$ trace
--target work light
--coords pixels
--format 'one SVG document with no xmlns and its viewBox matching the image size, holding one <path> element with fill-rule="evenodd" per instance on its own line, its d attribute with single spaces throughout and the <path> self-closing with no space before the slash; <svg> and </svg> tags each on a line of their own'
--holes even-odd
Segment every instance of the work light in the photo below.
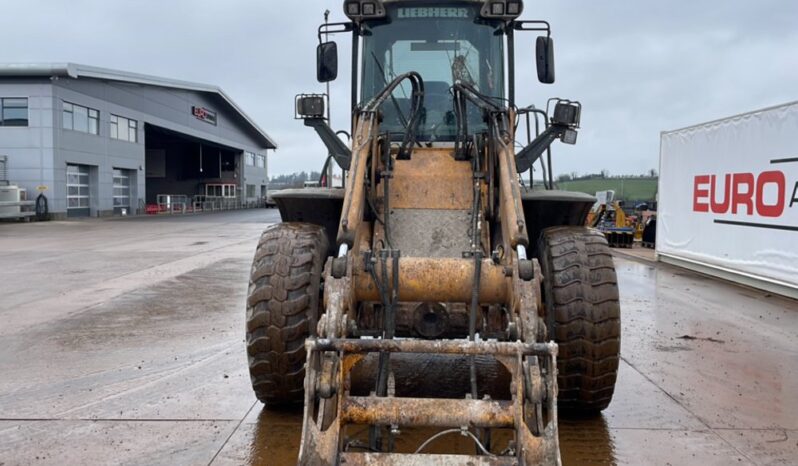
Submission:
<svg viewBox="0 0 798 466">
<path fill-rule="evenodd" d="M 522 0 L 487 0 L 483 5 L 481 12 L 481 16 L 485 18 L 498 19 L 509 21 L 516 19 L 523 12 L 523 4 Z"/>
<path fill-rule="evenodd" d="M 553 116 L 551 117 L 552 123 L 557 124 L 565 125 L 573 127 L 579 125 L 580 111 L 578 104 L 567 101 L 558 101 L 555 106 Z"/>
<path fill-rule="evenodd" d="M 382 0 L 346 0 L 344 10 L 347 16 L 353 21 L 357 22 L 369 19 L 385 18 L 385 9 L 381 1 Z"/>
<path fill-rule="evenodd" d="M 572 145 L 576 144 L 578 132 L 574 129 L 568 129 L 563 132 L 561 137 L 561 141 L 566 144 Z"/>
<path fill-rule="evenodd" d="M 579 128 L 581 116 L 581 103 L 562 99 L 550 99 L 549 104 L 555 103 L 553 113 L 551 117 L 551 125 L 564 126 L 563 130 L 560 136 L 560 140 L 566 144 L 575 144 L 577 140 L 577 128 Z"/>
<path fill-rule="evenodd" d="M 303 94 L 296 97 L 296 113 L 299 118 L 323 118 L 325 110 L 325 95 L 309 94 Z"/>
<path fill-rule="evenodd" d="M 346 4 L 346 13 L 350 18 L 353 16 L 359 16 L 360 14 L 360 3 L 355 1 L 356 2 L 350 2 Z"/>
</svg>

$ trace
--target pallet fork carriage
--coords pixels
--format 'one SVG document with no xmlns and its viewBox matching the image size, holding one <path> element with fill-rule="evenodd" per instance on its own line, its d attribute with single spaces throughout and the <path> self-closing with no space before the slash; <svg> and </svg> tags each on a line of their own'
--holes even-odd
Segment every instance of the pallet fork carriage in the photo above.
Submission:
<svg viewBox="0 0 798 466">
<path fill-rule="evenodd" d="M 605 239 L 583 226 L 594 197 L 552 190 L 550 145 L 556 140 L 575 144 L 582 106 L 577 102 L 553 98 L 545 111 L 514 106 L 513 33 L 532 29 L 547 33 L 537 39 L 538 78 L 545 83 L 553 82 L 553 45 L 547 23 L 518 20 L 523 4 L 517 0 L 458 0 L 424 3 L 413 0 L 345 0 L 343 9 L 352 22 L 323 25 L 318 34 L 351 32 L 353 40 L 353 116 L 351 148 L 341 142 L 324 117 L 325 96 L 298 95 L 295 113 L 319 134 L 333 160 L 347 173 L 344 189 L 314 188 L 273 193 L 284 223 L 268 228 L 261 239 L 253 264 L 247 310 L 247 344 L 253 388 L 259 399 L 271 405 L 305 402 L 299 465 L 390 464 L 560 465 L 557 407 L 592 414 L 606 407 L 612 396 L 618 364 L 620 327 L 616 277 Z M 325 41 L 318 48 L 317 78 L 324 83 L 337 76 L 337 46 Z M 440 361 L 441 381 L 425 379 L 419 389 L 399 365 L 425 365 Z M 519 151 L 514 150 L 520 120 L 543 116 L 545 126 Z M 457 433 L 474 441 L 473 455 L 442 450 L 437 438 Z M 540 164 L 546 189 L 534 190 L 520 182 L 519 174 Z M 432 432 L 416 444 L 401 431 Z M 508 100 L 503 95 L 504 58 L 508 60 Z M 449 375 L 464 367 L 460 378 Z"/>
<path fill-rule="evenodd" d="M 360 340 L 354 339 L 322 340 L 310 339 L 307 345 L 310 363 L 300 457 L 303 464 L 379 464 L 382 460 L 387 464 L 472 465 L 490 459 L 489 465 L 544 464 L 559 464 L 556 410 L 556 381 L 544 385 L 540 369 L 552 370 L 556 365 L 557 346 L 553 343 L 525 344 L 514 342 L 479 343 L 454 341 L 446 342 L 395 340 Z M 396 353 L 487 355 L 495 356 L 507 369 L 515 380 L 529 379 L 529 384 L 517 384 L 511 400 L 440 399 L 363 396 L 350 396 L 346 388 L 351 367 L 363 358 L 363 353 L 378 351 Z M 411 455 L 367 452 L 339 451 L 347 424 L 364 425 L 459 427 L 467 433 L 467 426 L 485 429 L 513 429 L 516 434 L 516 453 L 501 457 L 487 455 L 483 458 L 464 455 L 426 455 L 421 459 L 412 459 Z M 315 367 L 325 367 L 325 355 L 331 351 L 340 363 L 333 377 L 333 397 L 323 400 L 321 404 L 332 403 L 331 408 L 317 404 L 318 390 L 311 381 L 322 379 Z M 544 411 L 553 415 L 544 427 L 541 415 Z"/>
</svg>

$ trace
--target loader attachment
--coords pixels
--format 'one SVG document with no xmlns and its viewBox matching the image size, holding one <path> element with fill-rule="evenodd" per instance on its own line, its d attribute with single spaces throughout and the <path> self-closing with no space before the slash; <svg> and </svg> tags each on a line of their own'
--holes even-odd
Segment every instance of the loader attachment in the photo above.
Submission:
<svg viewBox="0 0 798 466">
<path fill-rule="evenodd" d="M 546 343 L 444 341 L 334 339 L 309 339 L 306 344 L 309 360 L 306 390 L 306 407 L 299 463 L 305 465 L 371 464 L 388 465 L 560 465 L 556 411 L 556 343 Z M 363 358 L 365 354 L 374 352 L 460 355 L 491 355 L 511 373 L 510 400 L 495 400 L 487 396 L 480 399 L 407 398 L 395 396 L 353 396 L 350 391 L 352 370 Z M 433 427 L 428 440 L 418 445 L 403 445 L 408 452 L 377 451 L 362 439 L 363 426 L 378 427 L 385 435 L 383 446 L 392 447 L 406 428 Z M 476 455 L 450 454 L 429 454 L 424 451 L 429 443 L 446 434 L 463 435 L 474 439 Z M 502 445 L 486 446 L 486 434 L 492 429 L 510 430 L 509 440 Z"/>
<path fill-rule="evenodd" d="M 299 465 L 377 464 L 382 465 L 475 465 L 560 465 L 557 417 L 557 344 L 543 341 L 544 327 L 539 315 L 540 305 L 541 268 L 533 261 L 533 279 L 520 279 L 519 259 L 506 267 L 486 259 L 476 271 L 473 259 L 401 258 L 397 251 L 385 251 L 375 257 L 367 250 L 358 261 L 350 251 L 344 276 L 336 278 L 332 275 L 333 259 L 329 259 L 325 272 L 325 312 L 319 320 L 316 337 L 306 340 L 305 406 Z M 484 293 L 478 294 L 474 313 L 480 313 L 480 334 L 493 337 L 489 339 L 473 338 L 426 339 L 415 336 L 395 337 L 393 325 L 411 314 L 405 304 L 428 313 L 419 320 L 430 323 L 433 315 L 444 315 L 447 322 L 455 321 L 455 306 L 443 307 L 436 312 L 416 303 L 437 299 L 451 302 L 466 301 L 473 294 L 474 272 L 479 274 L 476 285 L 484 284 Z M 409 372 L 395 370 L 398 357 L 413 356 L 419 365 L 429 364 L 427 358 L 469 358 L 471 377 L 460 378 L 440 377 L 461 386 L 436 389 L 434 381 L 428 381 L 425 391 L 403 392 Z M 392 301 L 378 318 L 357 319 L 368 312 L 359 304 L 392 296 Z M 467 448 L 472 454 L 444 449 L 440 437 L 451 436 L 467 438 L 474 445 Z M 366 338 L 364 321 L 378 320 L 377 327 L 389 330 L 379 338 Z M 508 377 L 496 377 L 497 370 L 483 371 L 486 359 L 494 361 Z M 375 371 L 357 371 L 370 358 L 380 358 Z M 450 272 L 434 282 L 423 279 L 441 270 Z M 489 312 L 502 302 L 507 310 L 502 316 Z"/>
</svg>

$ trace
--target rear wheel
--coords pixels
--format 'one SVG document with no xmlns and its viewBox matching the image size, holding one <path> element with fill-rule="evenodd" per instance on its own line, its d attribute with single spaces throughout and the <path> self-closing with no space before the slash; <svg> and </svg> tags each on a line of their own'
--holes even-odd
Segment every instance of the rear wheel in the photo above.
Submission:
<svg viewBox="0 0 798 466">
<path fill-rule="evenodd" d="M 616 273 L 607 240 L 600 232 L 584 227 L 553 227 L 543 231 L 538 244 L 538 254 L 544 276 L 543 285 L 549 335 L 559 344 L 558 369 L 558 405 L 562 410 L 585 414 L 594 414 L 606 408 L 612 399 L 619 365 L 621 328 L 619 298 Z"/>
<path fill-rule="evenodd" d="M 259 242 L 252 265 L 246 313 L 246 340 L 250 375 L 253 389 L 259 400 L 270 405 L 293 404 L 303 401 L 305 352 L 304 343 L 306 338 L 314 332 L 320 309 L 321 276 L 328 247 L 328 240 L 323 227 L 300 223 L 281 223 L 264 231 Z"/>
</svg>

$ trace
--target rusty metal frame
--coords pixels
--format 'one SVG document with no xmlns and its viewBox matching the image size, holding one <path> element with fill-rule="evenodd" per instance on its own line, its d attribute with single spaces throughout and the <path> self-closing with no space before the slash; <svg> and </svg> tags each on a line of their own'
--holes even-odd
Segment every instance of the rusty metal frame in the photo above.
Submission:
<svg viewBox="0 0 798 466">
<path fill-rule="evenodd" d="M 556 398 L 557 393 L 556 374 L 557 345 L 552 343 L 490 342 L 472 342 L 467 340 L 435 341 L 402 340 L 322 339 L 308 339 L 306 346 L 310 359 L 306 381 L 306 415 L 300 457 L 300 465 L 338 465 L 343 457 L 351 458 L 353 454 L 346 452 L 343 435 L 345 426 L 350 424 L 455 427 L 461 426 L 507 428 L 515 428 L 517 448 L 512 460 L 520 466 L 543 465 L 560 465 L 557 431 Z M 364 353 L 380 351 L 422 353 L 467 354 L 491 354 L 510 371 L 516 381 L 513 385 L 512 400 L 432 399 L 361 396 L 349 396 L 350 372 L 363 359 Z M 316 422 L 308 414 L 316 402 L 319 360 L 326 355 L 336 357 L 341 361 L 334 373 L 335 396 L 320 400 Z M 545 405 L 549 415 L 547 426 L 535 436 L 528 422 L 535 402 Z M 552 376 L 544 380 L 538 372 L 529 372 L 529 358 L 546 362 L 546 366 Z M 538 377 L 532 383 L 540 388 L 539 400 L 530 399 L 528 379 Z M 475 464 L 487 458 L 479 456 L 453 455 L 464 461 L 460 464 Z M 380 455 L 391 465 L 391 454 Z M 430 455 L 424 455 L 429 460 L 435 459 Z M 330 412 L 325 405 L 334 406 Z M 449 464 L 429 462 L 420 464 Z"/>
<path fill-rule="evenodd" d="M 348 275 L 337 279 L 330 275 L 332 259 L 328 261 L 325 271 L 325 307 L 327 311 L 319 320 L 318 337 L 306 340 L 308 358 L 305 386 L 305 412 L 300 457 L 301 465 L 339 465 L 343 459 L 356 463 L 367 458 L 346 450 L 346 425 L 380 425 L 491 428 L 514 428 L 516 449 L 510 457 L 455 455 L 443 457 L 423 455 L 426 462 L 418 463 L 406 455 L 381 454 L 377 459 L 387 464 L 459 464 L 509 464 L 504 461 L 509 458 L 521 466 L 537 464 L 560 466 L 556 404 L 557 391 L 556 378 L 557 345 L 553 342 L 543 343 L 538 317 L 540 306 L 540 269 L 536 266 L 536 278 L 530 281 L 520 280 L 517 262 L 509 275 L 502 269 L 500 281 L 513 291 L 507 303 L 519 328 L 518 340 L 508 341 L 430 340 L 404 339 L 367 339 L 347 338 L 357 296 L 354 255 L 348 255 Z M 508 370 L 513 381 L 510 400 L 396 398 L 390 394 L 386 397 L 349 395 L 352 369 L 369 353 L 390 353 L 443 354 L 472 356 L 491 355 Z M 545 409 L 547 424 L 543 425 L 541 414 Z M 536 368 L 545 366 L 545 374 Z"/>
<path fill-rule="evenodd" d="M 551 356 L 557 354 L 557 344 L 552 342 L 544 343 L 526 343 L 519 341 L 507 342 L 487 341 L 451 340 L 424 340 L 408 339 L 404 340 L 396 339 L 389 340 L 373 339 L 323 339 L 311 338 L 306 341 L 306 350 L 311 351 L 337 351 L 352 354 L 357 354 L 373 352 L 396 352 L 422 354 L 490 355 L 495 356 L 533 355 L 538 356 Z"/>
<path fill-rule="evenodd" d="M 474 282 L 474 259 L 438 258 L 399 258 L 399 301 L 469 302 Z M 507 303 L 512 293 L 512 279 L 508 275 L 508 270 L 505 266 L 493 263 L 490 259 L 483 259 L 480 271 L 480 302 L 484 304 Z M 353 277 L 354 289 L 355 301 L 380 301 L 377 286 L 365 270 L 365 266 L 362 260 L 354 263 Z M 392 280 L 394 275 L 389 268 L 387 279 Z"/>
<path fill-rule="evenodd" d="M 306 341 L 305 411 L 300 452 L 300 465 L 366 464 L 373 459 L 383 464 L 473 464 L 560 465 L 556 405 L 557 394 L 556 343 L 544 343 L 547 333 L 541 319 L 541 272 L 537 262 L 524 256 L 529 241 L 517 178 L 513 146 L 515 113 L 512 109 L 496 108 L 488 114 L 490 132 L 485 145 L 474 144 L 475 165 L 466 172 L 452 150 L 421 148 L 414 155 L 415 160 L 398 160 L 395 148 L 388 152 L 395 164 L 392 173 L 380 154 L 379 111 L 370 105 L 355 114 L 352 157 L 337 238 L 340 254 L 326 263 L 324 274 L 324 314 L 318 319 L 317 337 Z M 512 380 L 509 400 L 477 399 L 473 379 L 471 399 L 397 398 L 389 391 L 385 396 L 350 396 L 351 371 L 369 353 L 380 353 L 381 357 L 394 353 L 441 354 L 473 356 L 490 355 L 506 368 Z M 466 303 L 473 313 L 482 312 L 483 306 L 500 305 L 507 311 L 506 341 L 476 340 L 471 329 L 471 340 L 426 340 L 390 338 L 376 339 L 349 338 L 350 334 L 358 335 L 357 311 L 359 303 L 381 303 L 386 309 L 407 302 Z M 346 451 L 346 425 L 393 426 L 422 426 L 466 428 L 513 428 L 515 433 L 515 448 L 510 456 L 423 455 L 423 460 L 389 453 L 354 453 Z M 399 257 L 398 251 L 387 251 L 383 225 L 365 220 L 367 199 L 405 208 L 468 210 L 473 205 L 477 227 L 468 258 Z M 501 236 L 496 243 L 500 253 L 488 260 L 491 230 L 479 222 L 499 223 Z M 397 176 L 381 198 L 377 175 Z M 413 192 L 413 177 L 426 179 L 427 192 Z M 444 186 L 435 186 L 429 182 L 439 171 L 446 171 Z M 491 186 L 496 186 L 499 196 L 498 211 L 492 204 Z M 372 206 L 375 215 L 387 222 L 386 212 Z M 388 257 L 396 257 L 397 267 L 385 267 Z M 393 295 L 389 301 L 386 295 L 389 288 Z M 489 183 L 483 172 L 491 172 Z M 450 198 L 439 198 L 449 192 Z"/>
<path fill-rule="evenodd" d="M 390 466 L 518 466 L 516 458 L 477 456 L 451 455 L 427 455 L 405 454 L 365 453 L 354 453 L 348 452 L 342 454 L 342 461 L 349 466 L 381 465 Z"/>
</svg>

